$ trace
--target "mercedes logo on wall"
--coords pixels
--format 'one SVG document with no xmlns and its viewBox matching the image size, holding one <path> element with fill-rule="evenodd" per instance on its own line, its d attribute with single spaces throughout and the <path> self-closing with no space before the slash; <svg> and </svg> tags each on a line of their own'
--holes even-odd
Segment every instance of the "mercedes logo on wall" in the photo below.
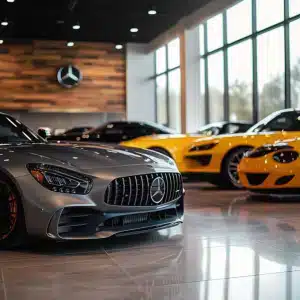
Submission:
<svg viewBox="0 0 300 300">
<path fill-rule="evenodd" d="M 63 87 L 68 88 L 72 88 L 78 85 L 82 79 L 82 75 L 79 69 L 71 65 L 68 66 L 60 68 L 57 74 L 57 77 L 58 81 Z"/>
<path fill-rule="evenodd" d="M 166 189 L 165 181 L 160 177 L 158 177 L 153 180 L 153 181 L 150 188 L 150 195 L 151 199 L 154 203 L 158 204 L 162 202 L 165 195 Z"/>
</svg>

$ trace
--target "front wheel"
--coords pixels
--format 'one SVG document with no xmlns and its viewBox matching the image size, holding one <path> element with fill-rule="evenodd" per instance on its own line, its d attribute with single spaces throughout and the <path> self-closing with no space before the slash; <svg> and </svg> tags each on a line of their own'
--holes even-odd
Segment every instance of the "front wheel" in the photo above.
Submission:
<svg viewBox="0 0 300 300">
<path fill-rule="evenodd" d="M 26 229 L 24 216 L 23 209 L 20 197 L 18 193 L 13 185 L 10 181 L 6 179 L 1 176 L 0 181 L 0 249 L 7 248 L 13 248 L 19 246 L 24 242 L 26 235 Z"/>
<path fill-rule="evenodd" d="M 224 160 L 222 168 L 222 178 L 221 183 L 222 181 L 222 186 L 229 188 L 233 188 L 238 189 L 244 188 L 240 182 L 238 172 L 238 166 L 243 157 L 244 157 L 245 153 L 251 149 L 250 147 L 241 147 L 230 152 Z"/>
</svg>

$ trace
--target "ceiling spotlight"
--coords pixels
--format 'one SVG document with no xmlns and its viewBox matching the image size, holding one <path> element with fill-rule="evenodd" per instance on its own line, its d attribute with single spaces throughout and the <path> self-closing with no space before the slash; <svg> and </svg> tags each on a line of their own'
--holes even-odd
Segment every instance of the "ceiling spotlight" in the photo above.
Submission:
<svg viewBox="0 0 300 300">
<path fill-rule="evenodd" d="M 79 23 L 75 23 L 77 24 L 73 25 L 73 29 L 75 30 L 79 30 L 80 28 L 80 24 Z"/>
<path fill-rule="evenodd" d="M 2 40 L 0 40 L 0 44 L 3 44 L 5 42 Z"/>
<path fill-rule="evenodd" d="M 67 45 L 69 47 L 73 47 L 74 46 L 74 42 L 68 42 Z"/>
<path fill-rule="evenodd" d="M 118 50 L 119 50 L 123 49 L 123 45 L 119 44 L 114 47 Z"/>
<path fill-rule="evenodd" d="M 139 31 L 138 28 L 132 28 L 129 30 L 133 33 L 135 33 Z"/>
<path fill-rule="evenodd" d="M 11 3 L 15 2 L 15 0 L 7 0 L 7 2 Z"/>
<path fill-rule="evenodd" d="M 2 21 L 1 24 L 3 26 L 8 26 L 8 22 L 6 21 Z"/>
<path fill-rule="evenodd" d="M 153 10 L 149 10 L 148 13 L 150 15 L 156 15 L 157 13 L 157 11 L 152 9 Z"/>
</svg>

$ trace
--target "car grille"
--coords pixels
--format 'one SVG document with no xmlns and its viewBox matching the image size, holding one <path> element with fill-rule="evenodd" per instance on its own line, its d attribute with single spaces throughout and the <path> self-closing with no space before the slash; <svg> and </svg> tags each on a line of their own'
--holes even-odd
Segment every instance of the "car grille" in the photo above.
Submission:
<svg viewBox="0 0 300 300">
<path fill-rule="evenodd" d="M 155 173 L 153 174 L 148 174 L 136 176 L 126 177 L 116 179 L 110 183 L 106 191 L 105 196 L 105 203 L 110 205 L 125 206 L 154 206 L 159 204 L 152 201 L 150 194 L 151 186 L 154 180 L 159 177 L 163 179 L 165 183 L 165 193 L 160 205 L 180 198 L 183 194 L 182 176 L 178 173 Z"/>
<path fill-rule="evenodd" d="M 269 174 L 267 173 L 247 173 L 246 175 L 249 183 L 250 185 L 257 186 L 261 184 L 265 181 Z"/>
</svg>

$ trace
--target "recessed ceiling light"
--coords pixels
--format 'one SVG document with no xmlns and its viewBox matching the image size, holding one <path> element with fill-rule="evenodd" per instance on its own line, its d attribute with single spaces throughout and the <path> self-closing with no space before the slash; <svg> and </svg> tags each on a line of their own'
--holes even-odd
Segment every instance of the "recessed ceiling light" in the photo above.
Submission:
<svg viewBox="0 0 300 300">
<path fill-rule="evenodd" d="M 78 23 L 74 25 L 73 26 L 74 31 L 75 30 L 79 30 L 80 28 L 80 24 Z"/>
<path fill-rule="evenodd" d="M 8 22 L 6 21 L 2 21 L 1 24 L 3 26 L 8 26 Z"/>
<path fill-rule="evenodd" d="M 129 30 L 133 33 L 135 33 L 139 31 L 138 28 L 132 28 Z"/>
<path fill-rule="evenodd" d="M 68 42 L 67 45 L 69 47 L 73 47 L 74 46 L 74 42 Z"/>
<path fill-rule="evenodd" d="M 123 49 L 123 45 L 119 44 L 114 47 L 118 50 L 119 50 Z"/>
<path fill-rule="evenodd" d="M 7 2 L 11 3 L 15 2 L 15 0 L 7 0 Z"/>
<path fill-rule="evenodd" d="M 2 40 L 0 40 L 0 44 L 3 44 L 5 42 Z"/>
<path fill-rule="evenodd" d="M 157 11 L 155 10 L 149 10 L 148 13 L 150 15 L 156 15 L 157 13 Z"/>
</svg>

